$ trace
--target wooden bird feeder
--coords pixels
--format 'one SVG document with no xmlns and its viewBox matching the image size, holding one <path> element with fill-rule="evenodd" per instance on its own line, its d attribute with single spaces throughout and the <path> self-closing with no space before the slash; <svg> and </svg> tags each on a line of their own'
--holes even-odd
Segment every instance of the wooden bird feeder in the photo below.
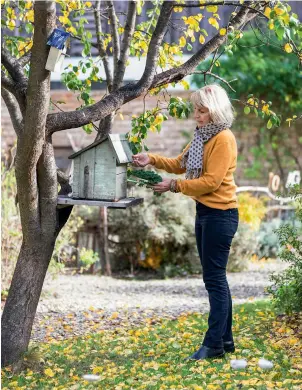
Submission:
<svg viewBox="0 0 302 390">
<path fill-rule="evenodd" d="M 67 206 L 73 204 L 73 205 L 82 204 L 96 206 L 102 206 L 112 208 L 125 208 L 142 203 L 144 198 L 127 198 L 127 164 L 132 162 L 132 152 L 125 134 L 109 134 L 107 138 L 93 143 L 85 148 L 68 157 L 73 160 L 72 193 L 72 197 L 64 196 L 59 196 L 58 200 L 58 204 Z"/>
</svg>

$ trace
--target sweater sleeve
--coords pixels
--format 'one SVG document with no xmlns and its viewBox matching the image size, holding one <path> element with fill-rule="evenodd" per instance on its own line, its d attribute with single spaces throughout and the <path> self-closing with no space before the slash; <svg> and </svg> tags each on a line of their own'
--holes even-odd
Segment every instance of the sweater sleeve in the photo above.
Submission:
<svg viewBox="0 0 302 390">
<path fill-rule="evenodd" d="M 169 173 L 180 174 L 186 172 L 186 168 L 182 168 L 180 165 L 183 154 L 186 152 L 190 145 L 190 142 L 185 148 L 182 153 L 175 158 L 169 158 L 163 157 L 159 155 L 150 153 L 147 153 L 151 161 L 151 164 L 157 168 L 157 169 L 161 169 L 164 170 Z"/>
<path fill-rule="evenodd" d="M 189 180 L 185 180 L 177 179 L 177 189 L 184 194 L 190 196 L 198 196 L 209 193 L 213 192 L 218 189 L 222 182 L 225 176 L 235 157 L 234 151 L 230 142 L 226 142 L 218 144 L 214 147 L 212 152 L 208 160 L 207 165 L 207 169 L 202 176 L 198 178 Z"/>
</svg>

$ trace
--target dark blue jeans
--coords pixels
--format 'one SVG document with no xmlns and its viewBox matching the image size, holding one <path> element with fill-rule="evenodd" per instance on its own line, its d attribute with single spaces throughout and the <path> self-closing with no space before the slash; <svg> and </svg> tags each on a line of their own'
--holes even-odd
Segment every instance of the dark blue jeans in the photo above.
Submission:
<svg viewBox="0 0 302 390">
<path fill-rule="evenodd" d="M 209 296 L 210 310 L 208 320 L 208 329 L 206 333 L 202 344 L 208 347 L 217 348 L 223 347 L 223 341 L 233 341 L 232 328 L 232 300 L 230 291 L 226 276 L 226 268 L 232 240 L 237 230 L 239 218 L 237 208 L 225 210 L 217 209 L 208 207 L 196 201 L 196 212 L 195 229 L 197 245 L 203 271 L 203 280 Z"/>
</svg>

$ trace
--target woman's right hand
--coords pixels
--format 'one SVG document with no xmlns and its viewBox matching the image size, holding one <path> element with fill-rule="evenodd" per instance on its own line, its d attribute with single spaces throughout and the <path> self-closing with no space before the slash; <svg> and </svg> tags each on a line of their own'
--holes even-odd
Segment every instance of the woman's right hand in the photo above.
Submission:
<svg viewBox="0 0 302 390">
<path fill-rule="evenodd" d="M 133 165 L 135 166 L 144 167 L 149 164 L 151 164 L 151 161 L 147 153 L 139 153 L 137 154 L 132 156 L 133 161 Z"/>
</svg>

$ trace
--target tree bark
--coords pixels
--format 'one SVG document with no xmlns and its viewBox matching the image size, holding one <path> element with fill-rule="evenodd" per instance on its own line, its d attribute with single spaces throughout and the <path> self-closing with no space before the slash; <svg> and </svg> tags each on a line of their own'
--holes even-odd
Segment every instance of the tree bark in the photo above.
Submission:
<svg viewBox="0 0 302 390">
<path fill-rule="evenodd" d="M 44 242 L 37 240 L 35 244 L 27 244 L 23 241 L 4 309 L 2 317 L 2 323 L 1 340 L 2 346 L 1 353 L 2 365 L 5 366 L 17 361 L 27 349 L 29 342 L 33 323 L 43 284 L 46 273 L 54 247 L 55 242 L 54 238 L 52 241 Z"/>
</svg>

